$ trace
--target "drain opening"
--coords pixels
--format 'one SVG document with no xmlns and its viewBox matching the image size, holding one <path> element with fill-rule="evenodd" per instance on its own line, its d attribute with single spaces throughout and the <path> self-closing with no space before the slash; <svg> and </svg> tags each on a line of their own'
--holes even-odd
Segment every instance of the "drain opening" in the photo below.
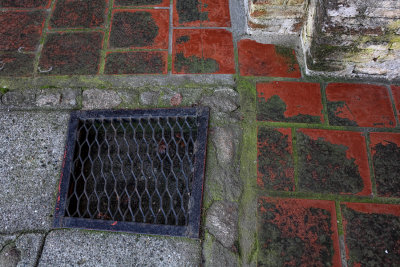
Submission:
<svg viewBox="0 0 400 267">
<path fill-rule="evenodd" d="M 200 221 L 201 198 L 203 183 L 208 114 L 208 108 L 197 108 L 119 111 L 78 111 L 71 114 L 69 132 L 54 223 L 55 227 L 74 227 L 96 229 L 128 231 L 142 233 L 198 237 Z"/>
</svg>

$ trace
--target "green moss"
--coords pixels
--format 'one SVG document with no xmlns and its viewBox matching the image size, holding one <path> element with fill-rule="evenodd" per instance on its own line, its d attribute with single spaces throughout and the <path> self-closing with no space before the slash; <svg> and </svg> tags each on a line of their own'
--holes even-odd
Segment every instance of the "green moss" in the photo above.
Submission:
<svg viewBox="0 0 400 267">
<path fill-rule="evenodd" d="M 346 102 L 342 101 L 328 101 L 327 104 L 327 110 L 330 124 L 334 125 L 347 126 L 358 126 L 356 122 L 351 120 L 347 118 L 343 118 L 339 116 L 338 116 L 341 112 L 340 110 L 345 106 L 350 110 L 347 105 Z"/>
<path fill-rule="evenodd" d="M 8 92 L 10 90 L 6 87 L 0 87 L 0 94 L 4 94 Z"/>
<path fill-rule="evenodd" d="M 287 47 L 279 46 L 275 46 L 275 50 L 277 54 L 285 58 L 286 63 L 289 65 L 289 72 L 295 71 L 295 65 L 297 65 L 297 60 L 294 53 L 293 49 Z"/>
<path fill-rule="evenodd" d="M 175 54 L 175 69 L 177 72 L 194 73 L 214 73 L 218 71 L 219 69 L 219 65 L 217 61 L 211 58 L 202 58 L 195 56 L 185 57 L 182 52 Z"/>
</svg>

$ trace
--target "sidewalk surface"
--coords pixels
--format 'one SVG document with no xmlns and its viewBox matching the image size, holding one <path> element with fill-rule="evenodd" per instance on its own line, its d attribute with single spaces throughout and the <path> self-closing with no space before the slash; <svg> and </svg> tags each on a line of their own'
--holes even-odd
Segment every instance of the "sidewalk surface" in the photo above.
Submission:
<svg viewBox="0 0 400 267">
<path fill-rule="evenodd" d="M 245 10 L 242 1 L 154 0 L 0 0 L 0 266 L 337 266 L 400 266 L 400 82 L 377 80 L 346 80 L 306 76 L 297 42 L 281 40 L 270 44 L 247 35 L 245 31 Z M 200 239 L 143 235 L 72 229 L 53 229 L 52 223 L 70 110 L 121 109 L 192 106 L 209 106 L 211 110 L 203 203 L 203 215 Z"/>
</svg>

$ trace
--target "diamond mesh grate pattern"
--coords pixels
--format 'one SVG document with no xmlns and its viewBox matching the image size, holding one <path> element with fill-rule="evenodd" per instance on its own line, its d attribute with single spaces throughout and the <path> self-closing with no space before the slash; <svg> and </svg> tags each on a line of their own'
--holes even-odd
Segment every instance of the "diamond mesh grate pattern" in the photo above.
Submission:
<svg viewBox="0 0 400 267">
<path fill-rule="evenodd" d="M 59 198 L 57 203 L 55 225 L 72 227 L 79 222 L 90 224 L 81 226 L 84 228 L 97 228 L 115 230 L 131 230 L 139 232 L 181 235 L 173 232 L 175 228 L 186 227 L 185 235 L 193 235 L 193 227 L 198 228 L 201 203 L 201 199 L 208 115 L 208 110 L 201 108 L 189 108 L 187 109 L 166 109 L 142 111 L 120 111 L 116 114 L 110 111 L 98 112 L 77 112 L 71 115 L 70 136 L 72 140 L 68 140 L 63 176 L 68 179 L 61 180 Z M 176 227 L 163 230 L 146 229 L 146 225 L 171 226 Z M 135 224 L 141 225 L 141 229 L 135 229 Z"/>
</svg>

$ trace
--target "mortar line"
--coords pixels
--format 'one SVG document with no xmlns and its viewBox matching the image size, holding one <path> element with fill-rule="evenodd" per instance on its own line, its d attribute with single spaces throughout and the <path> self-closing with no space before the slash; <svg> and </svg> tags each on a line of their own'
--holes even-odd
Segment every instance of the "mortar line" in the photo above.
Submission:
<svg viewBox="0 0 400 267">
<path fill-rule="evenodd" d="M 56 0 L 52 0 L 49 8 L 44 10 L 48 13 L 46 18 L 44 24 L 41 37 L 39 43 L 39 45 L 37 49 L 37 52 L 34 59 L 33 74 L 32 73 L 33 78 L 39 77 L 38 76 L 38 74 L 39 62 L 43 48 L 47 35 L 49 29 L 49 25 L 52 14 L 52 12 L 56 3 Z"/>
<path fill-rule="evenodd" d="M 295 191 L 298 191 L 299 185 L 299 177 L 298 158 L 298 154 L 297 137 L 296 128 L 291 128 L 292 138 L 292 145 L 294 170 L 294 175 Z"/>
<path fill-rule="evenodd" d="M 400 127 L 400 124 L 399 115 L 397 111 L 396 104 L 396 102 L 394 98 L 392 90 L 390 85 L 386 85 L 386 86 L 389 96 L 390 102 L 391 100 L 392 107 L 394 114 L 397 128 L 398 127 Z"/>
<path fill-rule="evenodd" d="M 367 151 L 368 165 L 369 169 L 372 192 L 374 197 L 379 196 L 377 195 L 376 180 L 373 167 L 373 163 L 370 146 L 371 142 L 370 141 L 370 134 L 368 131 L 366 134 L 365 132 L 366 147 Z"/>
<path fill-rule="evenodd" d="M 50 232 L 46 232 L 44 235 L 44 237 L 42 239 L 42 243 L 37 254 L 36 260 L 33 266 L 38 267 L 40 262 L 40 260 L 42 256 L 46 240 L 49 233 Z"/>
<path fill-rule="evenodd" d="M 336 212 L 337 224 L 338 234 L 339 236 L 343 234 L 343 228 L 342 219 L 342 215 L 340 206 L 340 202 L 339 200 L 335 200 L 335 208 Z"/>
<path fill-rule="evenodd" d="M 322 102 L 323 108 L 322 113 L 323 111 L 324 122 L 323 124 L 327 126 L 329 126 L 329 118 L 328 113 L 327 102 L 326 91 L 327 83 L 320 83 L 321 93 Z"/>
<path fill-rule="evenodd" d="M 109 0 L 108 5 L 108 11 L 105 22 L 104 29 L 103 46 L 100 52 L 100 60 L 98 74 L 104 74 L 105 64 L 110 34 L 111 30 L 112 12 L 113 12 L 114 0 Z"/>
<path fill-rule="evenodd" d="M 339 249 L 339 254 L 343 267 L 347 267 L 346 258 L 346 251 L 344 241 L 344 233 L 343 220 L 343 216 L 341 210 L 340 201 L 335 201 L 335 205 L 337 224 L 338 235 Z"/>
</svg>

